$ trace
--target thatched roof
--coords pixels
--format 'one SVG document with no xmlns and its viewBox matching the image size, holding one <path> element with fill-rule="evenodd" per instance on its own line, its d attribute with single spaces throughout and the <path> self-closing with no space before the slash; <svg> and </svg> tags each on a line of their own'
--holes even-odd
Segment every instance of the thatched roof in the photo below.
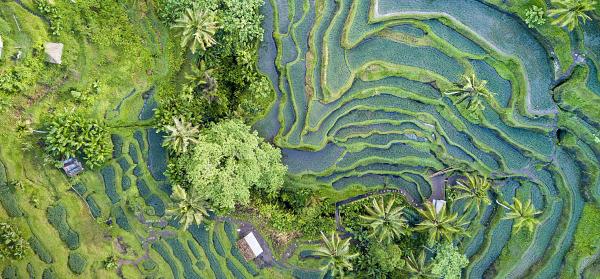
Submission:
<svg viewBox="0 0 600 279">
<path fill-rule="evenodd" d="M 57 64 L 61 64 L 62 62 L 63 44 L 61 43 L 55 43 L 49 42 L 44 44 L 45 54 L 46 52 L 47 57 L 47 61 L 50 63 Z"/>
</svg>

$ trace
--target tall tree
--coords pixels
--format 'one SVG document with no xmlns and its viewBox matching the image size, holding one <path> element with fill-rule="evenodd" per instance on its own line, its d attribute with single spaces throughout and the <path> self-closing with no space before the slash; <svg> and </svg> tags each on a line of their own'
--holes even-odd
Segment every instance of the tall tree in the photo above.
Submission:
<svg viewBox="0 0 600 279">
<path fill-rule="evenodd" d="M 217 20 L 213 12 L 201 8 L 197 5 L 193 5 L 192 8 L 187 8 L 181 16 L 181 17 L 177 19 L 172 27 L 180 32 L 181 40 L 181 47 L 188 47 L 193 54 L 200 50 L 204 51 L 216 43 L 214 36 L 219 28 Z"/>
<path fill-rule="evenodd" d="M 188 122 L 183 118 L 173 117 L 173 125 L 168 125 L 164 127 L 168 133 L 164 138 L 163 146 L 167 147 L 169 149 L 178 154 L 182 154 L 187 152 L 190 144 L 194 143 L 198 143 L 198 138 L 200 133 L 198 127 L 192 125 L 192 123 Z"/>
<path fill-rule="evenodd" d="M 335 276 L 344 277 L 346 270 L 354 270 L 350 260 L 358 256 L 358 253 L 354 254 L 350 254 L 350 238 L 343 240 L 333 231 L 330 239 L 321 231 L 321 235 L 323 242 L 321 247 L 315 251 L 315 255 L 322 257 L 327 259 L 327 265 L 322 269 L 331 271 L 332 275 Z"/>
<path fill-rule="evenodd" d="M 438 246 L 436 250 L 436 254 L 431 266 L 432 267 L 431 272 L 439 278 L 450 279 L 460 279 L 461 277 L 462 269 L 468 265 L 469 261 L 465 255 L 461 254 L 456 246 L 449 242 L 447 242 Z"/>
<path fill-rule="evenodd" d="M 424 220 L 416 226 L 414 230 L 421 231 L 427 231 L 429 235 L 428 245 L 433 245 L 437 242 L 444 240 L 451 241 L 454 236 L 467 233 L 462 228 L 465 224 L 458 217 L 457 213 L 449 213 L 445 204 L 438 212 L 432 202 L 426 202 L 424 205 L 424 209 L 416 209 Z"/>
<path fill-rule="evenodd" d="M 193 223 L 199 226 L 208 214 L 206 207 L 206 200 L 200 198 L 193 194 L 188 194 L 185 189 L 178 185 L 174 185 L 171 197 L 175 203 L 173 207 L 167 210 L 167 215 L 172 216 L 176 219 L 179 220 L 182 225 L 183 230 L 186 230 Z"/>
<path fill-rule="evenodd" d="M 372 206 L 365 206 L 365 209 L 369 215 L 359 216 L 372 230 L 370 237 L 375 237 L 380 242 L 391 243 L 392 240 L 408 233 L 408 227 L 406 220 L 403 216 L 403 207 L 399 206 L 394 206 L 395 196 L 386 202 L 382 196 L 378 202 L 377 199 L 372 199 Z"/>
<path fill-rule="evenodd" d="M 449 96 L 456 96 L 457 98 L 454 102 L 455 106 L 466 101 L 466 108 L 472 112 L 481 111 L 485 109 L 483 102 L 484 99 L 492 97 L 492 93 L 486 88 L 487 80 L 478 80 L 474 74 L 469 75 L 463 75 L 461 83 L 456 85 L 456 88 L 443 93 Z"/>
<path fill-rule="evenodd" d="M 250 189 L 260 191 L 256 194 L 269 195 L 277 193 L 283 184 L 284 177 L 288 168 L 282 164 L 280 150 L 265 142 L 248 126 L 239 120 L 226 120 L 210 127 L 202 132 L 192 152 L 180 157 L 174 163 L 173 172 L 184 176 L 183 181 L 190 184 L 188 188 L 200 197 L 205 198 L 211 202 L 211 208 L 224 212 L 233 209 L 236 204 L 247 204 L 250 199 Z"/>
<path fill-rule="evenodd" d="M 459 193 L 455 200 L 466 200 L 466 207 L 469 208 L 473 207 L 477 210 L 479 210 L 482 204 L 488 205 L 492 203 L 488 196 L 488 192 L 491 187 L 490 181 L 485 177 L 474 175 L 469 173 L 465 173 L 465 178 L 457 181 L 458 185 L 455 186 L 455 189 L 459 191 Z"/>
<path fill-rule="evenodd" d="M 434 278 L 437 277 L 431 273 L 432 266 L 426 263 L 426 256 L 424 251 L 422 250 L 416 258 L 412 250 L 405 259 L 405 263 L 404 270 L 410 273 L 411 277 L 409 278 L 414 279 Z"/>
<path fill-rule="evenodd" d="M 557 16 L 551 23 L 563 27 L 567 27 L 568 30 L 572 30 L 576 28 L 579 24 L 580 20 L 585 23 L 587 20 L 591 20 L 590 16 L 585 14 L 594 10 L 596 2 L 592 0 L 553 0 L 552 3 L 555 7 L 548 11 L 548 15 L 552 17 Z"/>
<path fill-rule="evenodd" d="M 534 228 L 538 225 L 540 221 L 535 216 L 541 214 L 542 212 L 535 209 L 533 205 L 531 200 L 527 200 L 524 204 L 518 198 L 513 198 L 514 203 L 511 205 L 506 203 L 502 203 L 502 205 L 509 209 L 506 215 L 503 219 L 508 220 L 515 220 L 514 227 L 517 233 L 519 231 L 524 227 L 527 228 L 529 232 L 533 232 Z"/>
</svg>

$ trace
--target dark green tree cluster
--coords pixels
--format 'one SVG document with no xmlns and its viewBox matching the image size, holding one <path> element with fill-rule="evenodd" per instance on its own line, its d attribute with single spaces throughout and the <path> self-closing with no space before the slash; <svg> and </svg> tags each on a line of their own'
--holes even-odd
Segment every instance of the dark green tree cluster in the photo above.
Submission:
<svg viewBox="0 0 600 279">
<path fill-rule="evenodd" d="M 108 129 L 102 122 L 92 119 L 86 118 L 76 113 L 60 113 L 52 117 L 48 125 L 48 132 L 45 138 L 45 150 L 56 159 L 60 160 L 71 157 L 77 157 L 83 159 L 88 167 L 93 168 L 102 164 L 111 157 L 112 149 L 112 145 Z"/>
</svg>

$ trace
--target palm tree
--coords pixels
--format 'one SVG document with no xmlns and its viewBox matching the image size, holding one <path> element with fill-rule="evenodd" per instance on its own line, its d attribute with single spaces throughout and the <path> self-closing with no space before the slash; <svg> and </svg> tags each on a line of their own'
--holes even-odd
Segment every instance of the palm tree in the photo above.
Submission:
<svg viewBox="0 0 600 279">
<path fill-rule="evenodd" d="M 491 183 L 489 181 L 486 177 L 482 177 L 466 173 L 466 178 L 461 180 L 456 181 L 459 184 L 454 187 L 461 193 L 454 199 L 457 200 L 466 199 L 466 207 L 469 208 L 473 207 L 477 210 L 479 210 L 482 204 L 488 205 L 492 203 L 488 196 L 488 192 L 491 187 Z"/>
<path fill-rule="evenodd" d="M 350 254 L 350 238 L 343 240 L 334 232 L 332 232 L 330 240 L 322 231 L 321 234 L 323 242 L 323 246 L 319 247 L 314 254 L 327 259 L 328 260 L 327 265 L 322 268 L 325 270 L 330 270 L 334 277 L 338 276 L 343 278 L 346 270 L 352 271 L 353 267 L 350 260 L 358 256 L 360 254 Z"/>
<path fill-rule="evenodd" d="M 487 80 L 478 80 L 474 74 L 469 75 L 462 75 L 463 83 L 456 85 L 459 87 L 454 89 L 443 93 L 449 96 L 455 96 L 459 97 L 454 102 L 455 106 L 467 100 L 467 109 L 472 112 L 480 111 L 486 109 L 481 98 L 492 98 L 492 93 L 486 89 Z"/>
<path fill-rule="evenodd" d="M 215 93 L 217 88 L 217 83 L 216 79 L 212 75 L 214 69 L 208 69 L 204 61 L 200 61 L 198 65 L 191 67 L 190 73 L 186 73 L 185 76 L 187 83 L 184 89 L 191 97 L 197 88 L 200 88 L 208 102 L 211 103 L 218 97 Z"/>
<path fill-rule="evenodd" d="M 180 185 L 175 185 L 171 197 L 177 203 L 171 208 L 167 210 L 166 214 L 174 217 L 174 218 L 179 220 L 184 230 L 186 230 L 193 223 L 200 225 L 201 223 L 208 214 L 206 207 L 206 200 L 203 199 L 191 194 L 188 194 Z"/>
<path fill-rule="evenodd" d="M 204 51 L 209 47 L 217 43 L 216 42 L 213 36 L 219 28 L 215 15 L 209 11 L 205 11 L 194 5 L 191 9 L 187 8 L 178 20 L 177 19 L 172 27 L 173 29 L 177 29 L 180 33 L 181 37 L 181 47 L 188 46 L 193 55 L 198 49 Z"/>
<path fill-rule="evenodd" d="M 379 202 L 375 199 L 372 200 L 373 205 L 371 207 L 364 205 L 368 215 L 359 217 L 371 227 L 372 233 L 368 236 L 372 237 L 376 237 L 379 242 L 383 242 L 384 241 L 389 244 L 393 239 L 399 237 L 399 236 L 408 232 L 408 227 L 406 220 L 403 216 L 403 206 L 394 207 L 395 198 L 390 199 L 386 205 L 384 198 L 382 197 Z"/>
<path fill-rule="evenodd" d="M 432 202 L 426 202 L 424 205 L 425 209 L 416 209 L 424 220 L 415 227 L 415 230 L 420 231 L 428 231 L 429 235 L 428 245 L 432 245 L 441 240 L 445 240 L 452 241 L 453 237 L 458 234 L 467 234 L 462 228 L 466 223 L 459 219 L 457 213 L 449 213 L 445 204 L 438 212 Z"/>
<path fill-rule="evenodd" d="M 179 154 L 187 152 L 190 143 L 197 143 L 198 141 L 199 131 L 198 127 L 194 126 L 190 123 L 186 122 L 184 118 L 173 117 L 174 125 L 168 125 L 164 127 L 170 133 L 164 137 L 163 147 L 164 146 Z"/>
<path fill-rule="evenodd" d="M 558 26 L 563 27 L 567 26 L 567 29 L 571 31 L 579 25 L 579 20 L 585 23 L 586 21 L 592 19 L 586 13 L 594 10 L 596 2 L 592 0 L 558 0 L 560 1 L 553 0 L 552 3 L 555 7 L 555 8 L 549 10 L 548 15 L 552 17 L 557 16 L 551 23 Z"/>
<path fill-rule="evenodd" d="M 531 201 L 532 200 L 528 200 L 523 204 L 518 198 L 513 198 L 514 204 L 512 205 L 504 203 L 500 205 L 502 205 L 509 210 L 506 215 L 503 219 L 508 220 L 515 220 L 514 228 L 517 230 L 514 232 L 519 232 L 521 228 L 526 227 L 530 233 L 534 230 L 535 226 L 539 224 L 539 220 L 534 217 L 543 212 L 536 210 Z"/>
<path fill-rule="evenodd" d="M 416 258 L 412 250 L 409 255 L 405 259 L 405 264 L 404 269 L 411 274 L 411 279 L 434 278 L 436 277 L 431 273 L 431 265 L 426 264 L 425 253 L 423 249 Z"/>
</svg>

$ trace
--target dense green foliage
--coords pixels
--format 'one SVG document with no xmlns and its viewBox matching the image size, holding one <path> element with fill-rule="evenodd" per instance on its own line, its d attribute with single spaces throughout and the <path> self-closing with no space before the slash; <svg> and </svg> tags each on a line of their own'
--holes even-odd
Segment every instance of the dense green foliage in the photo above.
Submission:
<svg viewBox="0 0 600 279">
<path fill-rule="evenodd" d="M 71 252 L 69 255 L 68 260 L 68 266 L 71 271 L 76 274 L 82 274 L 84 271 L 87 264 L 87 261 L 85 257 L 79 253 L 75 252 Z"/>
<path fill-rule="evenodd" d="M 386 202 L 382 197 L 380 200 L 372 199 L 372 207 L 365 206 L 365 209 L 368 214 L 364 216 L 360 216 L 371 229 L 372 231 L 370 236 L 376 239 L 380 242 L 391 243 L 393 239 L 408 233 L 408 225 L 406 224 L 406 220 L 403 216 L 403 207 L 394 207 L 395 198 L 393 197 Z"/>
<path fill-rule="evenodd" d="M 507 207 L 509 210 L 504 218 L 508 220 L 514 220 L 515 222 L 514 226 L 515 232 L 519 232 L 522 228 L 526 228 L 529 232 L 533 232 L 534 228 L 538 225 L 540 221 L 535 216 L 541 214 L 542 212 L 535 209 L 531 200 L 528 200 L 524 203 L 515 197 L 513 200 L 514 202 L 512 205 L 508 204 L 502 204 Z"/>
<path fill-rule="evenodd" d="M 85 160 L 87 166 L 92 167 L 97 167 L 111 157 L 112 149 L 112 144 L 110 140 L 110 133 L 103 123 L 92 119 L 87 119 L 75 113 L 61 113 L 51 118 L 49 123 L 48 132 L 45 138 L 46 150 L 48 153 L 58 159 L 64 159 L 74 157 L 79 157 Z"/>
<path fill-rule="evenodd" d="M 557 18 L 552 20 L 552 24 L 558 25 L 562 27 L 566 27 L 570 30 L 576 29 L 575 28 L 580 25 L 580 21 L 584 22 L 592 19 L 586 13 L 593 11 L 595 8 L 596 1 L 592 0 L 555 0 L 551 2 L 555 7 L 548 11 L 549 16 Z"/>
<path fill-rule="evenodd" d="M 344 277 L 345 271 L 352 271 L 353 267 L 350 261 L 351 260 L 360 254 L 352 254 L 350 251 L 350 237 L 342 240 L 339 235 L 332 231 L 330 239 L 322 232 L 321 232 L 323 246 L 319 247 L 318 251 L 315 251 L 315 255 L 325 258 L 328 263 L 322 268 L 331 272 L 332 276 L 337 276 Z"/>
<path fill-rule="evenodd" d="M 0 222 L 0 260 L 9 259 L 14 259 L 16 260 L 23 259 L 26 254 L 28 247 L 27 242 L 23 238 L 21 231 L 14 225 L 9 223 L 4 222 Z"/>
<path fill-rule="evenodd" d="M 461 279 L 461 270 L 469 264 L 469 261 L 466 256 L 460 253 L 457 247 L 456 247 L 450 243 L 443 243 L 438 246 L 435 257 L 432 264 L 431 272 L 441 278 L 448 279 Z"/>
<path fill-rule="evenodd" d="M 420 231 L 426 231 L 429 235 L 428 243 L 430 246 L 442 240 L 451 241 L 454 237 L 462 234 L 466 234 L 462 227 L 465 222 L 458 218 L 458 213 L 452 213 L 448 206 L 444 205 L 438 212 L 432 202 L 426 202 L 424 205 L 424 209 L 416 209 L 424 220 L 416 226 L 415 230 Z"/>
<path fill-rule="evenodd" d="M 281 152 L 258 137 L 256 132 L 251 132 L 250 127 L 237 120 L 228 120 L 211 126 L 201 133 L 198 142 L 194 147 L 191 153 L 182 156 L 170 164 L 170 176 L 173 181 L 179 182 L 200 198 L 208 199 L 213 208 L 222 211 L 232 210 L 236 204 L 247 204 L 250 200 L 250 189 L 255 190 L 262 195 L 276 195 L 283 183 L 283 179 L 287 169 L 281 162 Z"/>
<path fill-rule="evenodd" d="M 546 22 L 545 13 L 544 9 L 541 7 L 534 5 L 532 6 L 526 10 L 525 17 L 525 21 L 530 28 L 533 28 Z"/>
</svg>

